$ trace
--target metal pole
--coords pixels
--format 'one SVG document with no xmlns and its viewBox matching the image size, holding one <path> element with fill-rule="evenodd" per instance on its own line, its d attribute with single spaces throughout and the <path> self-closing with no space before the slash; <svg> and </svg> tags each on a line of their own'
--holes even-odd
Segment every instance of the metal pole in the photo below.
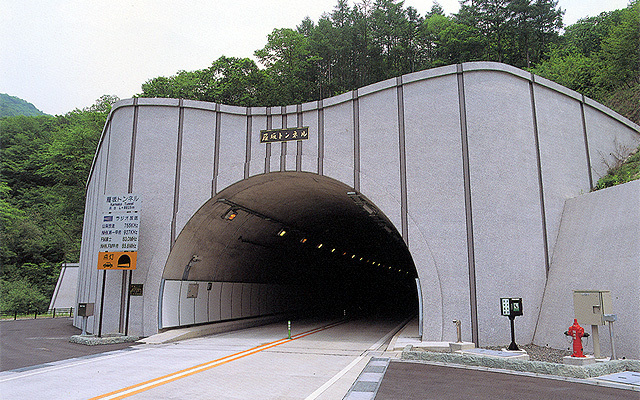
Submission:
<svg viewBox="0 0 640 400">
<path fill-rule="evenodd" d="M 601 358 L 601 349 L 600 349 L 598 325 L 592 325 L 592 336 L 594 352 L 594 356 L 597 360 Z"/>
<path fill-rule="evenodd" d="M 615 345 L 614 332 L 613 321 L 614 323 L 617 319 L 617 315 L 615 314 L 606 314 L 604 315 L 604 319 L 607 323 L 608 321 L 610 335 L 611 351 L 612 357 L 611 355 L 611 360 L 616 360 L 617 358 L 615 350 Z"/>
<path fill-rule="evenodd" d="M 127 301 L 125 321 L 125 333 L 124 331 L 125 336 L 128 336 L 129 319 L 130 309 L 131 289 L 130 291 L 132 276 L 132 270 L 129 270 L 129 276 L 127 288 Z"/>
<path fill-rule="evenodd" d="M 418 333 L 421 340 L 422 340 L 423 332 L 423 302 L 420 282 L 419 278 L 415 278 L 417 290 L 418 300 Z"/>
<path fill-rule="evenodd" d="M 460 343 L 464 342 L 462 340 L 461 321 L 459 320 L 455 320 L 453 321 L 456 326 L 457 334 L 457 342 L 455 343 Z"/>
<path fill-rule="evenodd" d="M 102 326 L 103 316 L 104 300 L 105 294 L 106 274 L 106 270 L 103 270 L 103 277 L 101 294 L 100 311 L 99 323 L 98 332 L 98 337 L 102 337 Z"/>
<path fill-rule="evenodd" d="M 515 341 L 515 329 L 514 324 L 515 316 L 509 316 L 511 329 L 511 342 L 508 348 L 508 350 L 516 351 L 520 350 L 517 345 Z"/>
</svg>

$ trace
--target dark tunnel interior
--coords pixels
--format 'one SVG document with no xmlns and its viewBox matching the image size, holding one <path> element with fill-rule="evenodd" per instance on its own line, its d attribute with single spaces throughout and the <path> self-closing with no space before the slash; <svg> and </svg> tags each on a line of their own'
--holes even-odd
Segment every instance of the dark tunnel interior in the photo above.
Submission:
<svg viewBox="0 0 640 400">
<path fill-rule="evenodd" d="M 203 205 L 188 222 L 176 240 L 163 274 L 163 279 L 282 284 L 300 288 L 306 313 L 326 315 L 347 313 L 351 316 L 403 317 L 417 312 L 416 270 L 406 245 L 393 225 L 381 211 L 365 197 L 351 188 L 333 179 L 310 173 L 279 172 L 256 176 L 231 186 Z"/>
</svg>

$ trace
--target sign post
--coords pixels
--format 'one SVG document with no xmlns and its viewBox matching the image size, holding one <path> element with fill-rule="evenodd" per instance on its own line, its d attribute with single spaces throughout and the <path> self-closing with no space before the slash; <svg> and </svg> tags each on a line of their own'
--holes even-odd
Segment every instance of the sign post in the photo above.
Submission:
<svg viewBox="0 0 640 400">
<path fill-rule="evenodd" d="M 517 345 L 515 341 L 515 330 L 514 323 L 515 317 L 523 315 L 522 308 L 522 298 L 501 298 L 501 315 L 508 316 L 510 320 L 511 334 L 511 342 L 508 348 L 508 350 L 516 351 L 520 350 Z"/>
</svg>

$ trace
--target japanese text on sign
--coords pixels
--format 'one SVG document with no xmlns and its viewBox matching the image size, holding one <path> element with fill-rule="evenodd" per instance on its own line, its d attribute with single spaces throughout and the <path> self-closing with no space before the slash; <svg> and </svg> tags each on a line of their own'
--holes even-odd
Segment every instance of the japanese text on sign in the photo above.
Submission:
<svg viewBox="0 0 640 400">
<path fill-rule="evenodd" d="M 281 142 L 292 141 L 305 140 L 309 138 L 309 127 L 302 127 L 300 128 L 274 129 L 270 130 L 261 130 L 260 142 L 263 143 Z"/>
<path fill-rule="evenodd" d="M 116 196 L 106 196 L 106 204 L 107 206 L 106 211 L 113 212 L 126 212 L 139 211 L 140 203 L 140 199 L 137 195 L 129 194 L 128 195 Z"/>
<path fill-rule="evenodd" d="M 140 222 L 140 212 L 141 201 L 140 197 L 134 194 L 110 195 L 105 197 L 104 212 L 100 215 L 98 223 L 98 269 L 110 269 L 131 270 L 136 268 Z"/>
<path fill-rule="evenodd" d="M 103 215 L 103 220 L 101 224 L 99 249 L 102 251 L 137 251 L 138 238 L 139 234 L 139 215 L 136 211 L 135 213 L 119 214 L 111 214 Z"/>
</svg>

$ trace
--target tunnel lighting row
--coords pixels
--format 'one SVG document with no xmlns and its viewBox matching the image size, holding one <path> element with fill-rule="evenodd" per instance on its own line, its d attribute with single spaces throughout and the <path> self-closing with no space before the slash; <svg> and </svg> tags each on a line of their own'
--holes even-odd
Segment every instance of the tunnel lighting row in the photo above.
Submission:
<svg viewBox="0 0 640 400">
<path fill-rule="evenodd" d="M 379 267 L 384 270 L 408 275 L 409 272 L 396 267 L 388 266 L 379 262 L 370 259 L 366 259 L 366 261 L 364 257 L 359 257 L 351 252 L 342 251 L 342 256 L 344 257 L 351 258 L 352 260 L 361 262 L 375 267 Z M 331 248 L 330 253 L 334 254 L 338 254 L 341 252 L 335 247 L 327 246 L 322 243 L 317 243 L 315 246 L 316 249 L 320 250 L 324 248 Z M 286 228 L 282 228 L 277 234 L 278 237 L 284 237 L 290 232 Z M 309 243 L 309 238 L 303 237 L 298 241 L 302 244 L 306 244 Z"/>
<path fill-rule="evenodd" d="M 220 199 L 217 201 L 223 203 L 231 207 L 221 216 L 223 220 L 232 221 L 237 217 L 239 209 L 249 214 L 269 222 L 279 224 L 282 228 L 278 231 L 276 235 L 282 238 L 290 234 L 292 230 L 283 226 L 285 225 L 280 221 L 262 214 L 256 211 L 243 206 L 225 199 Z M 405 271 L 399 268 L 386 265 L 376 261 L 368 259 L 365 261 L 364 257 L 359 257 L 351 252 L 342 251 L 342 257 L 349 257 L 350 254 L 352 260 L 357 261 L 392 272 L 409 275 L 409 271 Z M 302 237 L 299 242 L 304 245 L 310 241 L 300 232 L 295 232 Z M 328 247 L 321 243 L 318 243 L 314 246 L 319 250 Z M 330 253 L 335 254 L 340 252 L 337 248 L 331 247 Z"/>
</svg>

